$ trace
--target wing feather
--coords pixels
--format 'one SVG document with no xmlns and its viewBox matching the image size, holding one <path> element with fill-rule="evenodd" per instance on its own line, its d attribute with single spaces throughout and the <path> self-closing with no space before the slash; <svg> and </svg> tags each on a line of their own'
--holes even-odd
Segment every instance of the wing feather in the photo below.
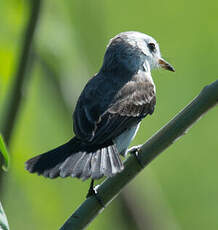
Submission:
<svg viewBox="0 0 218 230">
<path fill-rule="evenodd" d="M 74 131 L 77 137 L 87 143 L 94 144 L 102 144 L 115 138 L 127 129 L 139 122 L 148 114 L 152 114 L 156 103 L 155 88 L 153 82 L 135 78 L 127 82 L 122 82 L 119 84 L 109 78 L 103 79 L 100 80 L 97 75 L 96 78 L 89 82 L 79 99 L 74 114 Z"/>
</svg>

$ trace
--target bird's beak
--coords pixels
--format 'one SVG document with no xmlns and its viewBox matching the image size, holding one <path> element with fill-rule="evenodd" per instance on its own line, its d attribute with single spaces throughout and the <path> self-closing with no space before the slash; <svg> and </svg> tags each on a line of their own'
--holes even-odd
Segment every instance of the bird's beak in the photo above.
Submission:
<svg viewBox="0 0 218 230">
<path fill-rule="evenodd" d="M 158 60 L 158 62 L 161 68 L 163 68 L 170 71 L 175 72 L 175 70 L 172 66 L 172 65 L 168 63 L 168 62 L 161 58 Z"/>
</svg>

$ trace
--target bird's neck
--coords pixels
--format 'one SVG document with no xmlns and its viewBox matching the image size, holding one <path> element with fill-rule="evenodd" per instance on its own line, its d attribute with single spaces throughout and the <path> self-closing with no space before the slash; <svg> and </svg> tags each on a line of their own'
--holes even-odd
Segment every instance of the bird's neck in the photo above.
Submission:
<svg viewBox="0 0 218 230">
<path fill-rule="evenodd" d="M 104 57 L 104 61 L 101 70 L 103 72 L 108 72 L 119 73 L 127 75 L 129 74 L 132 75 L 137 73 L 139 69 L 141 69 L 144 63 L 145 56 L 140 52 L 136 52 L 136 50 L 133 50 L 127 47 L 122 48 L 113 46 L 108 48 L 106 52 Z"/>
</svg>

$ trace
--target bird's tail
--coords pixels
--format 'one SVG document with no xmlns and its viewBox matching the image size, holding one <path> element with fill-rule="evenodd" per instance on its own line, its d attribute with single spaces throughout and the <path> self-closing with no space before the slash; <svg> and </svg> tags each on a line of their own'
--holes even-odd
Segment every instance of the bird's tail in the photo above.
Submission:
<svg viewBox="0 0 218 230">
<path fill-rule="evenodd" d="M 123 165 L 116 147 L 114 144 L 105 146 L 107 147 L 102 147 L 94 151 L 90 151 L 85 150 L 86 146 L 82 145 L 78 139 L 74 138 L 68 142 L 46 153 L 37 156 L 32 158 L 26 162 L 26 168 L 29 172 L 33 173 L 37 173 L 46 177 L 52 178 L 61 177 L 68 177 L 68 176 L 80 178 L 84 180 L 90 177 L 93 179 L 98 179 L 104 176 L 110 177 L 119 172 L 123 170 Z"/>
</svg>

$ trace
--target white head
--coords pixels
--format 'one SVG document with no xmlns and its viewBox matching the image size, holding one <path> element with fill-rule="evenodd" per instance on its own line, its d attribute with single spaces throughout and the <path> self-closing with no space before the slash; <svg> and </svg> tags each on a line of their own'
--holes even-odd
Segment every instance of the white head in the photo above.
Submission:
<svg viewBox="0 0 218 230">
<path fill-rule="evenodd" d="M 152 37 L 142 33 L 133 31 L 123 32 L 117 35 L 109 41 L 105 55 L 102 69 L 114 71 L 120 71 L 124 69 L 132 73 L 136 72 L 140 69 L 143 69 L 145 71 L 149 71 L 154 68 L 161 67 L 170 71 L 174 71 L 173 67 L 161 57 L 160 49 L 158 44 Z"/>
</svg>

